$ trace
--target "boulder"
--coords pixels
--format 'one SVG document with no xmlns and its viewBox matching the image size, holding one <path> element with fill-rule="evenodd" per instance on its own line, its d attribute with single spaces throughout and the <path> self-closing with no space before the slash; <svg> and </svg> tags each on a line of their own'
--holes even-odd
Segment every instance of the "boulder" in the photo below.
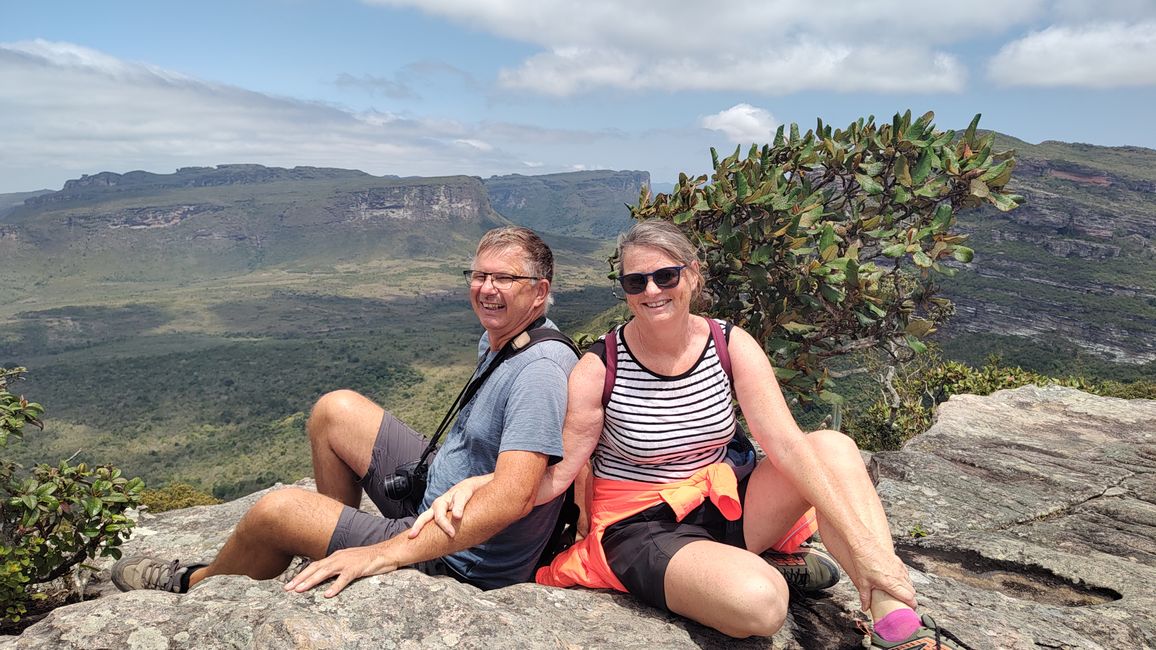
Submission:
<svg viewBox="0 0 1156 650">
<path fill-rule="evenodd" d="M 923 609 L 975 649 L 1156 647 L 1156 401 L 1104 399 L 1069 389 L 1028 387 L 984 397 L 956 396 L 942 406 L 936 424 L 900 451 L 878 453 L 869 459 L 901 557 L 908 563 Z M 793 598 L 789 622 L 775 638 L 738 641 L 616 593 L 525 585 L 484 592 L 455 581 L 405 570 L 356 582 L 335 599 L 317 593 L 285 594 L 278 582 L 235 577 L 212 577 L 186 595 L 151 592 L 119 593 L 106 582 L 108 561 L 94 581 L 102 597 L 58 609 L 17 637 L 0 637 L 0 648 L 191 648 L 214 647 L 291 648 L 440 648 L 544 647 L 567 648 L 847 648 L 861 645 L 857 594 L 846 578 L 822 598 Z M 142 516 L 126 551 L 186 559 L 209 558 L 259 493 L 230 503 Z"/>
</svg>

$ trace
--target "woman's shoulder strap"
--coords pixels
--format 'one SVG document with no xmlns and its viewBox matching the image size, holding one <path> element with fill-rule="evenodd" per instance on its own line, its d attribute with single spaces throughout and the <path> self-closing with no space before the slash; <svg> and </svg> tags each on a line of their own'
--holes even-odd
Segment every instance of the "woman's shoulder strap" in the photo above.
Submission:
<svg viewBox="0 0 1156 650">
<path fill-rule="evenodd" d="M 719 361 L 728 378 L 733 379 L 728 345 L 730 332 L 733 326 L 730 322 L 726 322 L 725 329 L 714 318 L 706 317 Z"/>
</svg>

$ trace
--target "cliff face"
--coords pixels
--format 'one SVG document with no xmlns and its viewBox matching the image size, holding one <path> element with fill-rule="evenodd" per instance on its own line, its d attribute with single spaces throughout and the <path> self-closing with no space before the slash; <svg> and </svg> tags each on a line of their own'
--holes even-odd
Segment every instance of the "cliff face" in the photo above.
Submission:
<svg viewBox="0 0 1156 650">
<path fill-rule="evenodd" d="M 972 236 L 969 245 L 976 250 L 975 259 L 956 277 L 942 281 L 942 289 L 957 304 L 957 315 L 946 327 L 947 334 L 1014 335 L 1040 342 L 1066 341 L 1101 357 L 1124 363 L 1142 363 L 1156 360 L 1156 151 L 1137 148 L 1115 148 L 1049 143 L 1035 146 L 1020 142 L 1005 143 L 1019 152 L 1010 188 L 1026 198 L 1023 206 L 1006 214 L 990 209 L 959 215 L 960 228 Z"/>
<path fill-rule="evenodd" d="M 627 205 L 637 203 L 641 187 L 650 183 L 649 173 L 636 171 L 591 171 L 577 173 L 534 176 L 509 175 L 492 177 L 483 181 L 495 209 L 513 221 L 542 232 L 579 236 L 610 238 L 629 227 L 632 223 Z"/>
<path fill-rule="evenodd" d="M 61 268 L 81 278 L 135 277 L 161 280 L 184 277 L 212 277 L 286 264 L 331 266 L 335 261 L 428 256 L 450 253 L 467 256 L 480 233 L 504 222 L 493 210 L 480 179 L 468 177 L 396 179 L 375 177 L 357 171 L 310 168 L 278 169 L 252 165 L 227 165 L 214 168 L 187 168 L 166 176 L 137 171 L 126 174 L 101 173 L 68 182 L 63 190 L 29 199 L 0 226 L 0 255 L 33 273 L 39 265 L 48 273 Z"/>
<path fill-rule="evenodd" d="M 870 462 L 899 553 L 908 565 L 923 610 L 973 647 L 1002 649 L 1156 647 L 1156 500 L 1156 401 L 1104 399 L 1069 389 L 1028 387 L 984 397 L 956 396 L 942 406 L 938 423 L 898 452 L 879 453 Z M 101 570 L 91 590 L 104 596 L 57 610 L 18 637 L 0 637 L 0 648 L 197 647 L 305 648 L 470 647 L 849 648 L 860 644 L 858 597 L 846 577 L 823 598 L 793 598 L 788 623 L 773 639 L 735 640 L 617 593 L 523 585 L 486 592 L 453 581 L 404 570 L 359 581 L 333 600 L 316 593 L 285 594 L 276 581 L 257 582 L 243 577 L 211 577 L 186 596 L 155 592 L 117 593 Z M 125 551 L 187 560 L 210 557 L 258 494 L 230 503 L 142 517 Z"/>
</svg>

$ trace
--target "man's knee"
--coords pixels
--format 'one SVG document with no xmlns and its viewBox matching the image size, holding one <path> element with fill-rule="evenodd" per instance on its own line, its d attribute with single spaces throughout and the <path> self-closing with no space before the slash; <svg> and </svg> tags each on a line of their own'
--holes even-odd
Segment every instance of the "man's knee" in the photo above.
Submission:
<svg viewBox="0 0 1156 650">
<path fill-rule="evenodd" d="M 326 434 L 334 425 L 357 415 L 371 403 L 368 399 L 354 391 L 346 389 L 339 389 L 325 394 L 315 403 L 307 423 L 307 430 L 310 437 L 315 439 Z"/>
<path fill-rule="evenodd" d="M 259 527 L 266 530 L 271 530 L 283 522 L 290 513 L 300 511 L 303 503 L 314 493 L 295 487 L 272 490 L 264 495 L 245 513 L 244 520 L 246 524 Z"/>
<path fill-rule="evenodd" d="M 294 487 L 271 490 L 259 499 L 246 513 L 237 527 L 236 534 L 242 535 L 249 543 L 260 542 L 288 553 L 313 557 L 322 556 L 339 518 L 343 507 L 341 503 L 312 491 Z"/>
</svg>

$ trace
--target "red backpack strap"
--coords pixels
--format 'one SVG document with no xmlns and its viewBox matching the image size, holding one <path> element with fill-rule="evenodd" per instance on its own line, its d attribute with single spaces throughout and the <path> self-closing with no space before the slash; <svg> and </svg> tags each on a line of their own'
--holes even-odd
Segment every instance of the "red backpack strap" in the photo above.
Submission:
<svg viewBox="0 0 1156 650">
<path fill-rule="evenodd" d="M 706 317 L 719 360 L 720 364 L 729 378 L 733 380 L 731 365 L 731 361 L 729 353 L 727 336 L 720 325 L 714 318 Z"/>
<path fill-rule="evenodd" d="M 613 328 L 604 336 L 605 348 L 605 356 L 604 360 L 606 367 L 604 386 L 602 397 L 602 406 L 604 407 L 609 403 L 616 377 L 617 355 L 617 328 Z"/>
</svg>

